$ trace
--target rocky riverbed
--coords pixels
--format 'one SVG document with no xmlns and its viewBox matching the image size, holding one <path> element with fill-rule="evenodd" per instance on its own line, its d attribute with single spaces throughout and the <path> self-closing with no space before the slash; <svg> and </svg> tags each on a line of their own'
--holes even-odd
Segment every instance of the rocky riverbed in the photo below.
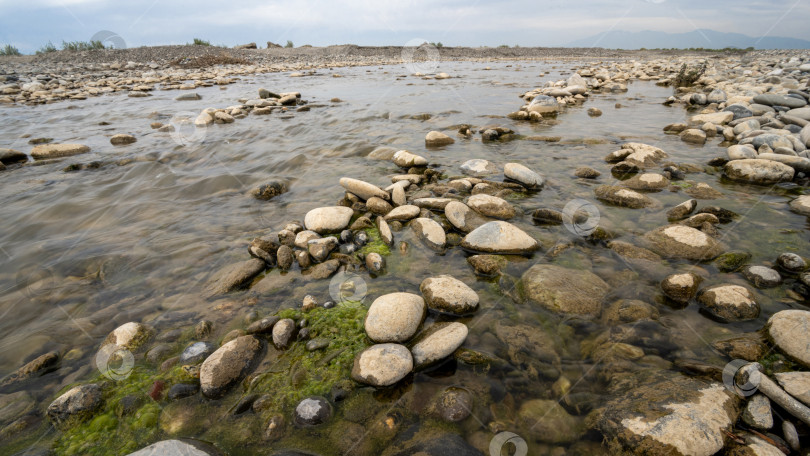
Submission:
<svg viewBox="0 0 810 456">
<path fill-rule="evenodd" d="M 800 52 L 761 52 L 742 55 L 634 55 L 540 63 L 519 60 L 538 56 L 515 49 L 515 55 L 467 55 L 475 61 L 442 64 L 414 74 L 406 65 L 319 70 L 320 60 L 307 67 L 217 66 L 195 73 L 89 60 L 98 72 L 133 71 L 132 75 L 109 77 L 90 94 L 92 78 L 40 78 L 31 68 L 56 62 L 14 62 L 28 69 L 7 80 L 7 144 L 0 154 L 7 190 L 4 253 L 14 260 L 0 275 L 9 290 L 0 302 L 8 320 L 0 392 L 0 433 L 6 454 L 320 454 L 506 454 L 510 446 L 527 454 L 803 454 L 810 423 L 810 286 L 808 230 L 810 55 Z M 45 121 L 14 127 L 68 97 Z M 138 95 L 187 85 L 192 95 Z M 262 51 L 246 51 L 242 58 L 259 59 Z"/>
</svg>

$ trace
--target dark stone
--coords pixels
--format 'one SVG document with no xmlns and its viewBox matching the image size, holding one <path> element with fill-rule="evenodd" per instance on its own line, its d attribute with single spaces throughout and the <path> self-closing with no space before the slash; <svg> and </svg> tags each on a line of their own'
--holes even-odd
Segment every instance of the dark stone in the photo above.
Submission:
<svg viewBox="0 0 810 456">
<path fill-rule="evenodd" d="M 179 383 L 180 384 L 175 384 L 169 389 L 168 394 L 168 400 L 175 400 L 187 397 L 194 395 L 198 392 L 200 388 L 199 384 L 195 384 Z"/>
<path fill-rule="evenodd" d="M 294 422 L 300 426 L 315 426 L 324 423 L 329 420 L 332 414 L 332 407 L 326 399 L 321 397 L 310 397 L 302 400 L 296 407 L 294 415 Z"/>
<path fill-rule="evenodd" d="M 179 361 L 184 364 L 195 364 L 203 361 L 218 348 L 214 344 L 207 342 L 197 342 L 187 347 L 181 354 Z"/>
<path fill-rule="evenodd" d="M 248 334 L 268 334 L 272 333 L 272 329 L 275 324 L 279 321 L 279 317 L 275 316 L 270 316 L 254 322 L 247 327 L 246 332 Z"/>
</svg>

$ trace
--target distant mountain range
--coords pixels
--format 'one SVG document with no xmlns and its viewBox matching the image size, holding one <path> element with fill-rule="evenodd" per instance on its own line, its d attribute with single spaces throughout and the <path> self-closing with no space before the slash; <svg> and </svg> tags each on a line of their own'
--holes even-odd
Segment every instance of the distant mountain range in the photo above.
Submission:
<svg viewBox="0 0 810 456">
<path fill-rule="evenodd" d="M 568 47 L 599 47 L 611 49 L 636 49 L 645 48 L 649 49 L 662 48 L 695 48 L 718 49 L 730 47 L 744 49 L 750 47 L 758 49 L 810 49 L 810 41 L 801 39 L 793 38 L 768 36 L 764 37 L 752 37 L 737 33 L 728 33 L 705 29 L 697 29 L 691 32 L 681 33 L 671 33 L 652 31 L 631 32 L 625 31 L 610 31 L 602 33 L 568 43 Z"/>
</svg>

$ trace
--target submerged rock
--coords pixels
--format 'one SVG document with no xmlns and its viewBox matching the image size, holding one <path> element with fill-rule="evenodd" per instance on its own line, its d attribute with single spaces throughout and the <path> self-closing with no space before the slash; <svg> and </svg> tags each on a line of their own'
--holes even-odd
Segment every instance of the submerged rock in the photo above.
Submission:
<svg viewBox="0 0 810 456">
<path fill-rule="evenodd" d="M 655 204 L 654 200 L 642 194 L 630 189 L 618 186 L 603 185 L 595 189 L 595 194 L 597 198 L 606 202 L 619 206 L 637 209 L 651 206 Z"/>
<path fill-rule="evenodd" d="M 516 163 L 507 163 L 504 167 L 504 174 L 506 178 L 513 180 L 530 189 L 535 189 L 543 187 L 546 178 L 523 165 Z"/>
<path fill-rule="evenodd" d="M 702 279 L 694 273 L 682 273 L 680 274 L 674 274 L 667 277 L 661 282 L 661 287 L 665 295 L 669 298 L 680 303 L 686 303 L 694 297 L 697 291 L 699 285 Z"/>
<path fill-rule="evenodd" d="M 753 293 L 746 288 L 738 285 L 718 285 L 701 291 L 698 297 L 698 301 L 711 313 L 727 321 L 737 321 L 748 320 L 756 318 L 759 314 L 760 309 L 754 298 Z"/>
<path fill-rule="evenodd" d="M 739 400 L 720 383 L 707 383 L 677 374 L 669 378 L 627 389 L 620 397 L 608 403 L 596 425 L 605 437 L 609 448 L 622 449 L 633 454 L 677 454 L 701 456 L 712 456 L 723 448 L 726 432 L 735 423 L 739 414 Z"/>
<path fill-rule="evenodd" d="M 582 315 L 594 317 L 600 315 L 602 302 L 610 287 L 602 279 L 588 271 L 570 269 L 554 265 L 539 264 L 532 267 L 523 274 L 521 285 L 524 296 L 530 301 L 556 313 Z"/>
<path fill-rule="evenodd" d="M 410 224 L 412 228 L 419 238 L 429 247 L 435 250 L 440 250 L 444 248 L 447 242 L 445 233 L 441 226 L 436 222 L 427 218 L 415 218 Z"/>
<path fill-rule="evenodd" d="M 716 240 L 696 229 L 681 225 L 669 225 L 647 233 L 645 237 L 652 245 L 654 249 L 663 256 L 693 260 L 710 260 L 722 254 L 725 247 Z"/>
<path fill-rule="evenodd" d="M 425 145 L 428 147 L 437 147 L 451 144 L 455 142 L 455 140 L 443 133 L 436 131 L 430 131 L 425 138 Z"/>
<path fill-rule="evenodd" d="M 467 233 L 479 227 L 488 221 L 488 220 L 462 202 L 452 201 L 445 206 L 445 215 L 448 221 L 457 229 L 463 232 Z"/>
<path fill-rule="evenodd" d="M 534 399 L 523 403 L 517 413 L 517 423 L 532 438 L 537 441 L 557 444 L 574 442 L 580 439 L 585 433 L 585 427 L 582 420 L 571 415 L 555 400 Z"/>
<path fill-rule="evenodd" d="M 257 258 L 252 259 L 232 264 L 223 268 L 213 275 L 203 290 L 204 297 L 212 297 L 225 294 L 248 285 L 252 279 L 266 269 L 265 261 Z"/>
<path fill-rule="evenodd" d="M 501 198 L 484 194 L 477 194 L 468 198 L 466 205 L 468 206 L 483 216 L 501 219 L 509 219 L 515 217 L 515 208 L 506 201 Z"/>
<path fill-rule="evenodd" d="M 332 416 L 332 408 L 328 401 L 321 397 L 311 397 L 301 400 L 295 409 L 294 422 L 300 426 L 314 426 L 325 423 Z"/>
</svg>

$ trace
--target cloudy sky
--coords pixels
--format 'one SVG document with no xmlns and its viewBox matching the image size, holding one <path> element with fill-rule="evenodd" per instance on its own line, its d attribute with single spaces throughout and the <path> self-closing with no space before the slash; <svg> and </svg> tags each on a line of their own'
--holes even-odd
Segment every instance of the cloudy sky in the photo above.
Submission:
<svg viewBox="0 0 810 456">
<path fill-rule="evenodd" d="M 400 1 L 372 0 L 238 0 L 232 1 L 210 0 L 180 1 L 162 0 L 0 0 L 0 44 L 12 44 L 27 54 L 50 41 L 58 46 L 62 41 L 86 41 L 104 29 L 120 35 L 128 47 L 161 44 L 183 44 L 198 36 L 215 44 L 232 45 L 249 42 L 264 43 L 268 40 L 281 43 L 291 40 L 297 45 L 309 44 L 319 46 L 333 44 L 402 45 L 417 38 L 449 45 L 481 46 L 485 45 L 558 46 L 608 30 L 686 32 L 701 28 L 757 36 L 768 35 L 810 39 L 810 0 L 579 0 L 504 0 L 500 1 L 466 0 L 422 0 Z"/>
</svg>

